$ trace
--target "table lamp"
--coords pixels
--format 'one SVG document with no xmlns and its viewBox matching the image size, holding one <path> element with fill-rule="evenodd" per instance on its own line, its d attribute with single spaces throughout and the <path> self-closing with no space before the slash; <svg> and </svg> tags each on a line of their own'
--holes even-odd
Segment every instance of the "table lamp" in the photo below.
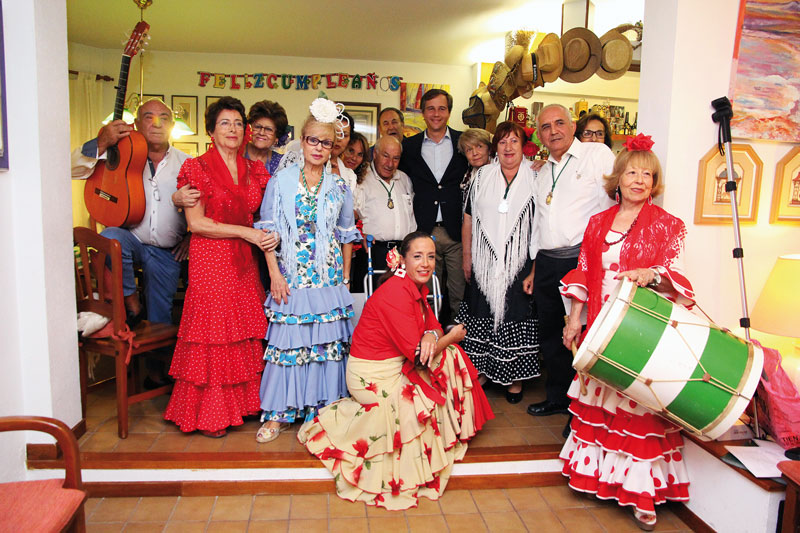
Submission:
<svg viewBox="0 0 800 533">
<path fill-rule="evenodd" d="M 800 391 L 800 345 L 797 340 L 800 336 L 800 254 L 779 256 L 758 298 L 750 316 L 752 328 L 779 337 L 769 343 L 777 346 L 783 359 L 781 365 L 795 385 Z M 794 448 L 786 451 L 786 456 L 795 460 L 800 459 L 800 448 Z"/>
</svg>

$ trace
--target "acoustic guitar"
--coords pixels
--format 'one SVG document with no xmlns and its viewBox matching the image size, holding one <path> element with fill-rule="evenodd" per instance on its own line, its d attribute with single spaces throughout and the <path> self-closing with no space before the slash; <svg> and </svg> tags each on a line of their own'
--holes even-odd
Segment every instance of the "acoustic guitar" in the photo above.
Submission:
<svg viewBox="0 0 800 533">
<path fill-rule="evenodd" d="M 147 160 L 148 150 L 146 141 L 143 135 L 136 131 L 131 131 L 129 135 L 119 140 L 117 144 L 107 149 L 105 163 L 98 163 L 90 177 L 86 181 L 84 192 L 84 201 L 89 214 L 97 221 L 105 226 L 116 227 L 138 224 L 142 219 L 145 209 L 145 196 L 143 184 L 143 173 Z M 148 23 L 140 21 L 133 30 L 123 52 L 120 70 L 113 116 L 113 120 L 122 119 L 131 59 L 141 50 L 144 38 L 149 27 Z"/>
</svg>

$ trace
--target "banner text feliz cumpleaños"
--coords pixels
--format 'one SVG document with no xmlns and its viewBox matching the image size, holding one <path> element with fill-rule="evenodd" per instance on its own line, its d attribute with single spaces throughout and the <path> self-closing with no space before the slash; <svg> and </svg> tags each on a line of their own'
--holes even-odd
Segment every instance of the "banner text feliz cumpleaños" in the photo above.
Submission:
<svg viewBox="0 0 800 533">
<path fill-rule="evenodd" d="M 402 80 L 402 76 L 378 76 L 374 73 L 369 73 L 365 75 L 341 73 L 317 74 L 285 74 L 269 73 L 235 74 L 215 73 L 204 71 L 198 71 L 199 87 L 211 87 L 217 89 L 230 89 L 235 90 L 256 88 L 309 90 L 344 88 L 369 90 L 398 91 Z"/>
</svg>

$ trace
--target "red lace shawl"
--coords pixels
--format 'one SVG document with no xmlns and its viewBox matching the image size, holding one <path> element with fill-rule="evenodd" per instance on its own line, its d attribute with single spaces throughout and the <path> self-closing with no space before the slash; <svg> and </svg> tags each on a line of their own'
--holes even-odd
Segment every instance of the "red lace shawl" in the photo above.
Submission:
<svg viewBox="0 0 800 533">
<path fill-rule="evenodd" d="M 682 272 L 681 266 L 686 230 L 683 222 L 656 205 L 645 203 L 640 212 L 636 223 L 625 240 L 620 251 L 620 272 L 640 268 L 655 268 L 670 279 L 676 292 L 691 301 L 695 297 L 691 285 Z M 605 238 L 619 209 L 619 204 L 591 217 L 584 235 L 577 268 L 569 273 L 562 281 L 565 285 L 575 284 L 582 285 L 588 290 L 587 329 L 590 327 L 602 306 L 602 282 L 604 275 L 602 264 L 602 253 L 606 247 Z"/>
</svg>

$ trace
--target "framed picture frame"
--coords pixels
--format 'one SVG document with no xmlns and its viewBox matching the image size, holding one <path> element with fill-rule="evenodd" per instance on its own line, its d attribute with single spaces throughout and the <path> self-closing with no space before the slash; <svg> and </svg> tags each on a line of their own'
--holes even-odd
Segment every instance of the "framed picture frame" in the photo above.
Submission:
<svg viewBox="0 0 800 533">
<path fill-rule="evenodd" d="M 187 154 L 191 157 L 194 158 L 198 156 L 198 142 L 174 142 L 173 146 L 179 150 Z"/>
<path fill-rule="evenodd" d="M 789 224 L 800 225 L 800 146 L 795 146 L 777 163 L 774 183 L 770 216 L 770 224 Z"/>
<path fill-rule="evenodd" d="M 142 94 L 142 101 L 146 101 L 153 98 L 157 98 L 166 103 L 165 96 L 164 94 L 153 94 L 145 93 L 147 94 Z"/>
<path fill-rule="evenodd" d="M 206 142 L 205 145 L 205 151 L 207 152 L 211 149 L 212 143 L 210 142 Z"/>
<path fill-rule="evenodd" d="M 180 95 L 172 95 L 171 100 L 171 106 L 176 117 L 182 119 L 191 130 L 196 134 L 198 130 L 197 125 L 197 117 L 198 97 L 196 96 Z"/>
<path fill-rule="evenodd" d="M 207 95 L 205 99 L 205 108 L 203 109 L 208 109 L 209 106 L 217 101 L 223 97 L 221 96 L 213 96 Z"/>
<path fill-rule="evenodd" d="M 698 224 L 725 224 L 731 222 L 732 218 L 729 192 L 724 191 L 727 178 L 727 168 L 725 157 L 721 156 L 715 144 L 700 161 L 694 222 Z M 731 148 L 735 178 L 738 184 L 737 195 L 739 218 L 740 223 L 751 224 L 756 223 L 763 163 L 749 144 L 732 144 Z"/>
<path fill-rule="evenodd" d="M 353 117 L 354 121 L 353 130 L 358 132 L 366 137 L 370 145 L 374 145 L 378 137 L 378 119 L 381 109 L 380 103 L 352 102 L 340 101 L 345 106 L 345 110 Z"/>
</svg>

